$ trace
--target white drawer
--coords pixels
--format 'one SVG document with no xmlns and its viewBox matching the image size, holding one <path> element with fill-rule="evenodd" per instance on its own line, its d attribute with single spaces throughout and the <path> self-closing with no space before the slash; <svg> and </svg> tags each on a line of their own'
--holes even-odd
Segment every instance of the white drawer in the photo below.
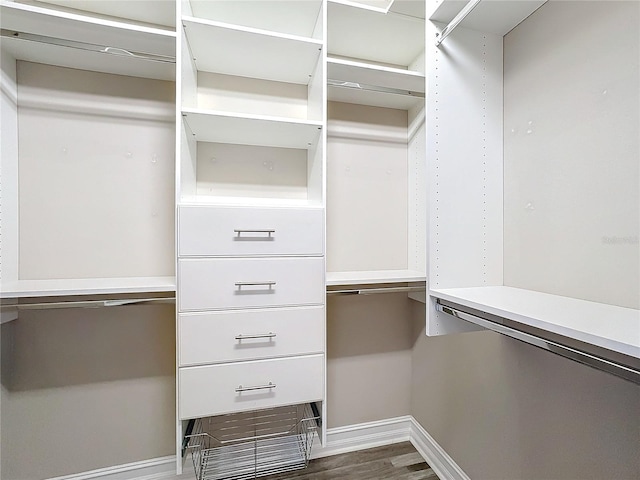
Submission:
<svg viewBox="0 0 640 480">
<path fill-rule="evenodd" d="M 303 307 L 247 310 L 227 312 L 192 313 L 179 315 L 179 361 L 181 366 L 284 356 L 289 356 L 324 352 L 325 340 L 324 306 Z"/>
<path fill-rule="evenodd" d="M 324 235 L 323 208 L 268 208 L 193 206 L 180 206 L 179 210 L 178 247 L 180 256 L 239 256 L 262 255 L 323 255 Z"/>
<path fill-rule="evenodd" d="M 307 257 L 299 258 L 280 257 L 276 258 L 227 258 L 179 259 L 178 267 L 179 308 L 181 312 L 212 309 L 247 308 L 323 304 L 325 299 L 324 264 L 324 257 Z"/>
<path fill-rule="evenodd" d="M 316 355 L 193 367 L 179 368 L 179 414 L 181 419 L 193 418 L 286 405 L 323 400 L 324 388 L 324 355 Z"/>
</svg>

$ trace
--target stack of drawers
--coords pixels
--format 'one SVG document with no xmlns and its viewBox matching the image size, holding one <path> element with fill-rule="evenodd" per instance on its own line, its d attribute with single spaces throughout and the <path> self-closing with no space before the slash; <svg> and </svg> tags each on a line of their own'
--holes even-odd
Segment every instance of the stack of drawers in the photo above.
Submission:
<svg viewBox="0 0 640 480">
<path fill-rule="evenodd" d="M 194 206 L 182 205 L 178 213 L 178 408 L 180 420 L 324 400 L 325 345 L 324 212 L 322 208 L 275 208 Z"/>
</svg>

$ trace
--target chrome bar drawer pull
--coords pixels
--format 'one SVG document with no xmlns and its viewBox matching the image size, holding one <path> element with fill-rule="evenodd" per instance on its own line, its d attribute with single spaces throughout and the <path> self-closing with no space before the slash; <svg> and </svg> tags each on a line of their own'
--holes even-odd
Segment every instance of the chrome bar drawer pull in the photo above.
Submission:
<svg viewBox="0 0 640 480">
<path fill-rule="evenodd" d="M 267 338 L 271 339 L 276 337 L 275 333 L 270 332 L 268 333 L 262 334 L 258 334 L 246 335 L 240 334 L 235 337 L 236 340 L 255 339 Z"/>
<path fill-rule="evenodd" d="M 235 285 L 240 288 L 246 286 L 267 286 L 271 287 L 276 285 L 276 281 L 263 281 L 261 282 L 235 282 Z"/>
<path fill-rule="evenodd" d="M 274 229 L 234 229 L 234 233 L 235 233 L 239 236 L 243 234 L 253 233 L 256 234 L 266 234 L 270 237 L 271 235 L 275 234 L 276 230 Z"/>
<path fill-rule="evenodd" d="M 244 387 L 240 385 L 234 390 L 238 393 L 242 393 L 241 392 L 258 390 L 267 389 L 275 389 L 276 385 L 271 382 L 270 381 L 267 385 Z"/>
</svg>

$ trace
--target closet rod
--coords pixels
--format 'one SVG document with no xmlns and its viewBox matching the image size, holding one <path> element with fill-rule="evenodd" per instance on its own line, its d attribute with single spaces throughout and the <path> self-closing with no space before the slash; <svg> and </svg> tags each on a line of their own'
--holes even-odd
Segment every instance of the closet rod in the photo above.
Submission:
<svg viewBox="0 0 640 480">
<path fill-rule="evenodd" d="M 326 295 L 368 295 L 386 293 L 411 292 L 422 292 L 426 291 L 426 286 L 404 286 L 402 287 L 390 287 L 372 288 L 354 289 L 332 290 L 327 290 Z"/>
<path fill-rule="evenodd" d="M 0 29 L 0 38 L 15 39 L 31 42 L 41 43 L 82 50 L 96 53 L 107 54 L 163 63 L 175 63 L 175 57 L 171 56 L 146 53 L 127 50 L 119 47 L 99 45 L 82 42 L 74 41 L 47 36 L 33 34 L 11 30 Z"/>
<path fill-rule="evenodd" d="M 435 46 L 439 46 L 450 33 L 461 23 L 482 0 L 470 0 L 465 6 L 449 23 L 442 31 L 436 34 Z"/>
<path fill-rule="evenodd" d="M 335 80 L 336 79 L 328 79 L 327 82 L 328 86 L 333 87 L 345 88 L 369 91 L 381 93 L 415 97 L 418 98 L 425 98 L 425 93 L 412 91 L 372 85 L 363 84 L 355 82 Z"/>
<path fill-rule="evenodd" d="M 8 310 L 41 310 L 71 308 L 93 308 L 112 307 L 143 304 L 148 304 L 175 303 L 175 297 L 153 297 L 151 298 L 134 298 L 116 299 L 98 300 L 47 302 L 43 302 L 3 304 L 0 308 Z"/>
<path fill-rule="evenodd" d="M 524 332 L 508 326 L 460 310 L 452 306 L 443 305 L 439 299 L 435 309 L 440 312 L 477 325 L 501 334 L 524 342 L 578 362 L 615 375 L 640 385 L 640 370 L 587 352 L 576 349 L 566 345 Z"/>
</svg>

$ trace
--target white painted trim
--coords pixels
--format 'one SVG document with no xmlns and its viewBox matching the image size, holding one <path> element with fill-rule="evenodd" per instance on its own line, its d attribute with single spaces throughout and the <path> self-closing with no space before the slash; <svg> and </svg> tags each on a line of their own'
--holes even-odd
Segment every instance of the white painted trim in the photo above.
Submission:
<svg viewBox="0 0 640 480">
<path fill-rule="evenodd" d="M 96 479 L 105 480 L 153 480 L 168 477 L 175 474 L 175 456 L 167 456 L 158 458 L 109 467 L 89 471 L 75 474 L 51 478 L 47 480 L 92 480 Z"/>
<path fill-rule="evenodd" d="M 327 429 L 327 441 L 325 447 L 315 442 L 311 454 L 311 459 L 346 453 L 400 442 L 409 441 L 411 436 L 412 420 L 411 415 L 342 427 Z"/>
<path fill-rule="evenodd" d="M 411 436 L 410 441 L 441 480 L 470 480 L 470 478 L 447 453 L 427 432 L 412 416 L 411 419 Z"/>
<path fill-rule="evenodd" d="M 327 431 L 325 447 L 316 441 L 312 450 L 311 458 L 318 458 L 357 451 L 380 446 L 410 441 L 441 480 L 471 480 L 455 462 L 411 415 L 329 429 Z M 143 480 L 193 479 L 193 471 L 179 477 L 175 474 L 175 456 L 168 456 L 159 458 L 59 477 L 48 479 L 53 480 Z"/>
</svg>

